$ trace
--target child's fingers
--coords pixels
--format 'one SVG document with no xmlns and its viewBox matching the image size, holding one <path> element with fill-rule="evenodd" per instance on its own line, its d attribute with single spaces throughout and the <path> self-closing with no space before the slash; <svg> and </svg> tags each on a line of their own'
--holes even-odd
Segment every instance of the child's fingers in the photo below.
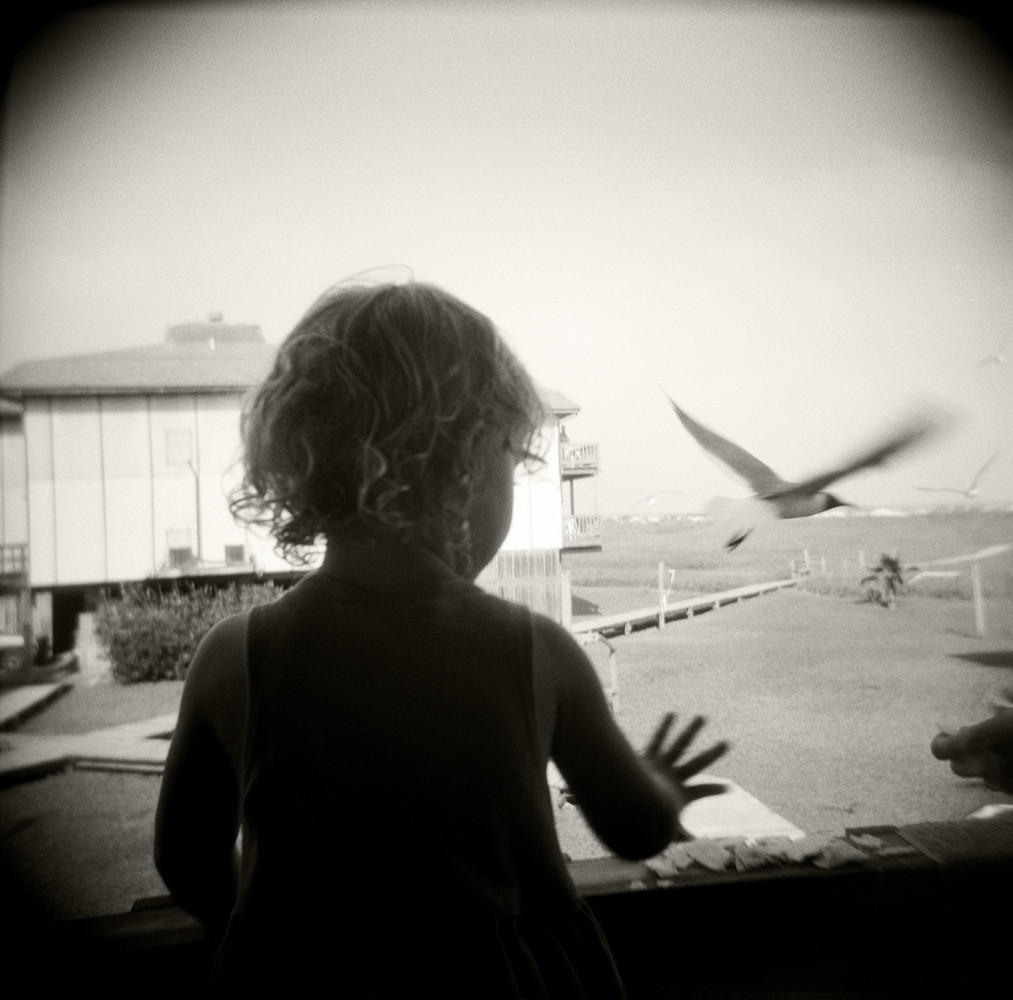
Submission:
<svg viewBox="0 0 1013 1000">
<path fill-rule="evenodd" d="M 683 781 L 707 767 L 726 754 L 729 749 L 729 743 L 721 741 L 680 766 L 673 768 L 674 773 L 679 781 Z"/>
<path fill-rule="evenodd" d="M 671 745 L 661 756 L 662 761 L 667 765 L 671 765 L 682 755 L 706 722 L 703 716 L 697 715 L 675 739 Z"/>
<path fill-rule="evenodd" d="M 645 755 L 649 758 L 656 757 L 676 717 L 674 712 L 668 712 L 663 717 L 655 731 L 645 751 Z"/>
<path fill-rule="evenodd" d="M 717 783 L 698 783 L 700 784 L 686 785 L 683 790 L 685 797 L 691 801 L 705 797 L 722 794 L 728 791 L 729 787 L 727 784 Z"/>
</svg>

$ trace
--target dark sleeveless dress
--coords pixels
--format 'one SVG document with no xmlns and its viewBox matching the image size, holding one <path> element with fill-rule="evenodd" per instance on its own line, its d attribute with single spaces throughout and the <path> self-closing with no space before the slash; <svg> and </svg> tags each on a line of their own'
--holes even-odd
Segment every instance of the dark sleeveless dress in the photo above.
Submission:
<svg viewBox="0 0 1013 1000">
<path fill-rule="evenodd" d="M 587 906 L 577 897 L 558 845 L 534 715 L 530 611 L 487 594 L 461 578 L 449 577 L 420 594 L 380 595 L 356 590 L 321 571 L 308 577 L 271 605 L 250 611 L 248 629 L 249 697 L 242 783 L 243 854 L 238 899 L 216 959 L 213 980 L 219 991 L 239 996 L 441 997 L 446 998 L 614 998 L 624 996 L 611 954 Z"/>
</svg>

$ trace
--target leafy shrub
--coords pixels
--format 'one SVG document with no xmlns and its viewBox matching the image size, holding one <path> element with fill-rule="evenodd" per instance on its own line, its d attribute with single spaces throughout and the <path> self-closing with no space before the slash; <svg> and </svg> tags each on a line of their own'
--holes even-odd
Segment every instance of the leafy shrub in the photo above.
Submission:
<svg viewBox="0 0 1013 1000">
<path fill-rule="evenodd" d="M 873 568 L 873 572 L 861 579 L 860 585 L 865 588 L 865 600 L 869 602 L 876 602 L 883 606 L 891 608 L 895 606 L 898 592 L 904 586 L 903 567 L 899 558 L 884 553 L 881 557 L 879 564 Z"/>
<path fill-rule="evenodd" d="M 189 587 L 161 592 L 143 585 L 125 585 L 119 600 L 103 596 L 95 615 L 96 634 L 108 652 L 113 678 L 122 685 L 148 681 L 183 679 L 198 644 L 213 625 L 228 616 L 274 600 L 282 591 L 271 584 L 232 586 L 222 589 Z"/>
</svg>

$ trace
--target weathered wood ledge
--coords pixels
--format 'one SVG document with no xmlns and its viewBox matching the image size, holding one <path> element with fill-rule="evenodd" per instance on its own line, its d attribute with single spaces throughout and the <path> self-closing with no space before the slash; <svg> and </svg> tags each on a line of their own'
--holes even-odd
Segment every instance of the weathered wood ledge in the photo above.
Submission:
<svg viewBox="0 0 1013 1000">
<path fill-rule="evenodd" d="M 749 871 L 688 869 L 672 879 L 659 879 L 647 865 L 610 858 L 571 862 L 570 873 L 606 931 L 632 999 L 676 996 L 698 998 L 923 998 L 976 995 L 998 975 L 1008 976 L 1008 946 L 1013 937 L 1013 819 L 1008 814 L 994 819 L 849 830 L 848 837 L 873 834 L 891 848 L 869 861 L 823 871 L 810 864 L 783 864 Z M 212 946 L 200 924 L 165 897 L 139 901 L 130 913 L 67 922 L 54 927 L 46 946 L 79 993 L 90 986 L 108 996 L 198 995 L 212 957 Z M 43 981 L 51 983 L 56 968 L 50 963 Z"/>
</svg>

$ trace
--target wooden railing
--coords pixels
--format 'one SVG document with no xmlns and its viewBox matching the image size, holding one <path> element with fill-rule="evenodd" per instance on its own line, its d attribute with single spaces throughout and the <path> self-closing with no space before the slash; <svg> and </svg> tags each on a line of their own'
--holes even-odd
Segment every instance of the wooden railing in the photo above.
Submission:
<svg viewBox="0 0 1013 1000">
<path fill-rule="evenodd" d="M 883 846 L 862 862 L 823 871 L 810 861 L 787 862 L 741 872 L 733 865 L 716 873 L 699 865 L 662 879 L 644 864 L 605 856 L 567 864 L 574 884 L 603 929 L 631 1000 L 670 996 L 874 998 L 996 996 L 995 979 L 1013 932 L 1013 911 L 1007 903 L 1013 891 L 1013 846 L 1009 823 L 971 819 L 964 822 L 847 830 L 848 838 L 872 839 Z M 132 912 L 63 922 L 38 933 L 30 923 L 19 936 L 14 922 L 5 942 L 9 956 L 45 973 L 50 989 L 75 995 L 167 997 L 203 995 L 216 945 L 200 924 L 166 897 L 137 902 Z M 341 901 L 321 899 L 320 915 L 332 918 Z M 672 962 L 673 942 L 694 961 Z M 723 935 L 713 929 L 727 925 L 732 913 L 737 928 Z M 415 919 L 424 919 L 425 901 L 421 899 Z"/>
<path fill-rule="evenodd" d="M 590 515 L 563 515 L 563 549 L 597 546 L 601 546 L 601 520 L 598 514 Z"/>
<path fill-rule="evenodd" d="M 479 574 L 475 582 L 479 587 L 495 595 L 527 606 L 558 621 L 563 621 L 563 593 L 562 570 L 558 551 L 541 549 L 501 551 Z"/>
<path fill-rule="evenodd" d="M 568 442 L 560 442 L 560 456 L 561 470 L 564 474 L 576 472 L 591 472 L 598 470 L 598 445 L 594 443 L 580 444 Z"/>
</svg>

